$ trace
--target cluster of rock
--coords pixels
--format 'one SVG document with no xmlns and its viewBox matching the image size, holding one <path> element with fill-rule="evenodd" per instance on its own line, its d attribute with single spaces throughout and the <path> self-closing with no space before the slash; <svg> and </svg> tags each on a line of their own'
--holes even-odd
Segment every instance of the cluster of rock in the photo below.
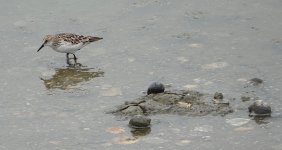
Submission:
<svg viewBox="0 0 282 150">
<path fill-rule="evenodd" d="M 169 91 L 164 91 L 164 86 L 159 83 L 153 83 L 147 91 L 148 95 L 143 96 L 133 101 L 126 102 L 110 112 L 116 115 L 127 116 L 143 115 L 160 114 L 176 114 L 194 116 L 201 116 L 209 114 L 216 115 L 225 115 L 234 111 L 229 105 L 229 102 L 221 100 L 213 101 L 213 95 L 205 94 L 194 91 L 187 90 Z M 160 90 L 157 90 L 157 86 L 161 88 Z"/>
<path fill-rule="evenodd" d="M 202 93 L 195 91 L 187 90 L 165 91 L 165 87 L 162 83 L 154 82 L 149 87 L 147 91 L 147 95 L 141 97 L 129 102 L 125 102 L 125 103 L 119 106 L 110 112 L 116 115 L 128 117 L 128 116 L 132 117 L 129 123 L 130 127 L 135 128 L 146 128 L 150 127 L 151 118 L 145 117 L 152 114 L 175 114 L 193 116 L 201 116 L 210 114 L 213 115 L 225 115 L 233 112 L 233 109 L 230 105 L 230 100 L 224 98 L 222 93 L 217 92 L 213 95 Z M 251 116 L 260 117 L 271 116 L 271 107 L 265 102 L 261 100 L 256 100 L 253 104 L 248 107 Z M 262 80 L 256 78 L 249 81 L 253 84 L 257 85 L 262 83 Z"/>
</svg>

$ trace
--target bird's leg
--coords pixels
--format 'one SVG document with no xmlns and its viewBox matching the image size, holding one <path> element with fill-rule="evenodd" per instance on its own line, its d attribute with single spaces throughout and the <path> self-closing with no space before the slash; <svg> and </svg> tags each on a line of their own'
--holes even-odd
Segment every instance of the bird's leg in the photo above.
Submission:
<svg viewBox="0 0 282 150">
<path fill-rule="evenodd" d="M 76 58 L 75 54 L 73 54 L 74 58 L 75 65 L 77 62 L 77 56 Z"/>
<path fill-rule="evenodd" d="M 75 54 L 73 54 L 74 58 L 74 60 L 77 60 L 77 56 L 76 58 Z"/>
<path fill-rule="evenodd" d="M 69 66 L 70 65 L 69 58 L 69 53 L 67 53 L 66 56 L 66 62 Z"/>
</svg>

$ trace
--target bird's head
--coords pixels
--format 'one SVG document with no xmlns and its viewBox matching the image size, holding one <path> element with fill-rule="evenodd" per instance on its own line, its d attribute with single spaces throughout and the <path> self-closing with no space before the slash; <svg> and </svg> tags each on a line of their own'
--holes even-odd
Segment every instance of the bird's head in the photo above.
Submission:
<svg viewBox="0 0 282 150">
<path fill-rule="evenodd" d="M 45 46 L 51 46 L 52 42 L 52 41 L 54 37 L 53 35 L 46 35 L 43 40 L 44 42 L 43 43 L 37 51 L 38 52 Z"/>
</svg>

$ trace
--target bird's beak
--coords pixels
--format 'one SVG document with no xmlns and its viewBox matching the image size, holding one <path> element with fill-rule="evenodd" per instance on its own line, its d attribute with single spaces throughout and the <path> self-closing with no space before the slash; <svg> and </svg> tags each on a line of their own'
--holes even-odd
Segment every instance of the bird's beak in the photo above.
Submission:
<svg viewBox="0 0 282 150">
<path fill-rule="evenodd" d="M 43 48 L 45 43 L 43 43 L 37 51 L 38 52 Z"/>
</svg>

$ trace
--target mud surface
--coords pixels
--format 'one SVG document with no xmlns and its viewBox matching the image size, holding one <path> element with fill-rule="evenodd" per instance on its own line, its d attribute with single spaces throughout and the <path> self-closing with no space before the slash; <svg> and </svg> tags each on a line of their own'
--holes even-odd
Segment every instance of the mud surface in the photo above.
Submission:
<svg viewBox="0 0 282 150">
<path fill-rule="evenodd" d="M 115 0 L 61 0 L 57 1 L 47 0 L 0 0 L 0 62 L 1 66 L 0 81 L 0 150 L 82 150 L 105 149 L 109 150 L 154 149 L 203 149 L 216 150 L 220 149 L 277 150 L 282 148 L 281 114 L 282 110 L 281 98 L 282 94 L 281 70 L 282 58 L 282 18 L 282 0 L 276 0 Z M 211 94 L 218 92 L 223 93 L 224 99 L 235 98 L 230 104 L 234 111 L 226 115 L 212 115 L 214 111 L 207 115 L 194 116 L 165 113 L 157 113 L 150 116 L 151 127 L 142 131 L 131 129 L 128 125 L 129 120 L 123 120 L 105 112 L 127 101 L 130 102 L 144 96 L 149 84 L 155 81 L 171 85 L 167 90 L 171 91 L 188 90 Z M 47 47 L 43 49 L 38 54 L 36 51 L 42 43 L 42 39 L 46 34 L 68 32 L 85 35 L 93 35 L 104 38 L 101 41 L 88 45 L 76 53 L 81 67 L 74 68 L 66 64 L 65 55 L 58 53 Z M 248 106 L 258 99 L 265 100 L 271 107 L 272 117 L 260 121 L 249 117 Z M 249 80 L 254 78 L 263 79 L 262 83 L 255 81 L 256 85 L 249 84 Z M 140 106 L 139 112 L 143 112 Z"/>
</svg>

